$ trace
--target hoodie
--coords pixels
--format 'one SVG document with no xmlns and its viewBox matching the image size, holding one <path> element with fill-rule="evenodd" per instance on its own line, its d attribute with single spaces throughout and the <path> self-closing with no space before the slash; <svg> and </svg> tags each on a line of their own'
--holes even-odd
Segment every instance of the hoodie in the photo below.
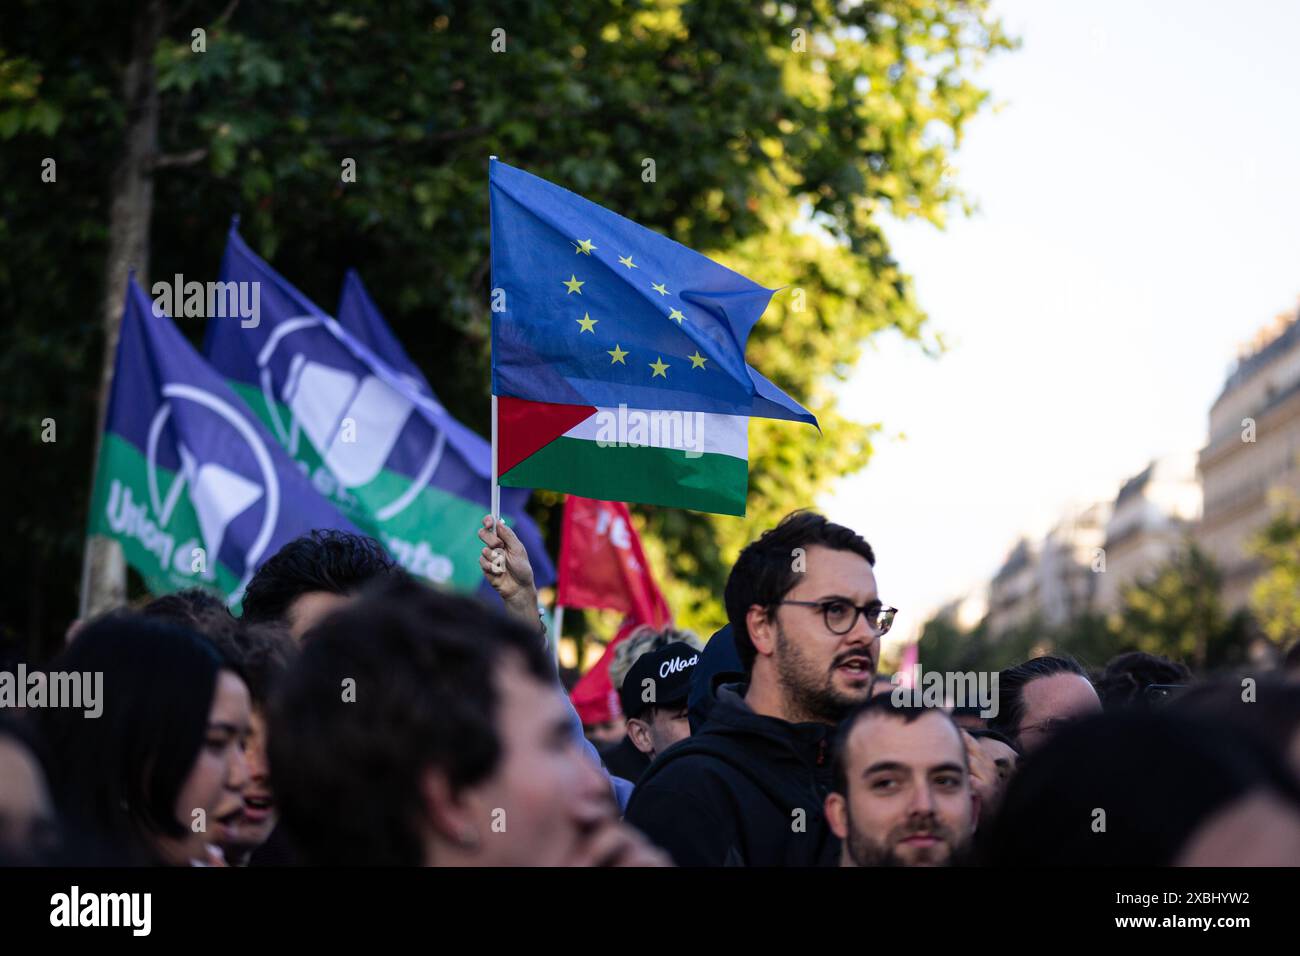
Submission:
<svg viewBox="0 0 1300 956">
<path fill-rule="evenodd" d="M 794 866 L 837 865 L 840 843 L 830 830 L 823 813 L 823 802 L 831 786 L 830 743 L 833 727 L 819 723 L 792 723 L 754 713 L 743 700 L 747 685 L 730 683 L 719 688 L 708 718 L 697 734 L 666 749 L 644 772 L 627 807 L 626 819 L 671 855 L 678 866 L 716 866 L 727 865 Z"/>
<path fill-rule="evenodd" d="M 697 733 L 706 721 L 716 698 L 716 693 L 720 684 L 739 682 L 744 682 L 746 677 L 735 642 L 732 629 L 729 624 L 714 633 L 706 644 L 698 662 L 691 675 L 691 683 L 688 699 L 688 716 L 692 734 Z"/>
</svg>

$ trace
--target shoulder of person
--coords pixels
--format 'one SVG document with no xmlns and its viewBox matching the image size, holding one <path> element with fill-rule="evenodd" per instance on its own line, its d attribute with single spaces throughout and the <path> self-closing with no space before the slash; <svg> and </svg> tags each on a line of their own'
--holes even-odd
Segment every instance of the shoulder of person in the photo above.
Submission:
<svg viewBox="0 0 1300 956">
<path fill-rule="evenodd" d="M 749 789 L 742 769 L 705 747 L 685 747 L 691 738 L 664 752 L 643 774 L 627 806 L 628 819 L 635 821 L 639 817 L 681 813 L 697 816 L 703 811 L 718 822 L 732 819 L 744 801 L 741 794 Z"/>
<path fill-rule="evenodd" d="M 740 751 L 730 742 L 720 736 L 703 733 L 685 739 L 674 744 L 657 757 L 646 769 L 641 778 L 642 782 L 663 786 L 671 786 L 682 780 L 696 781 L 700 778 L 717 778 L 720 782 L 738 760 Z"/>
</svg>

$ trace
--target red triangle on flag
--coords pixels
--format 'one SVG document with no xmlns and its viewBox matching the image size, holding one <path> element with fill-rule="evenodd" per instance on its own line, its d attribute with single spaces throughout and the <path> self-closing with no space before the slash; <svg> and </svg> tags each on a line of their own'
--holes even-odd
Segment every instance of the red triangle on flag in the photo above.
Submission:
<svg viewBox="0 0 1300 956">
<path fill-rule="evenodd" d="M 498 475 L 503 475 L 539 450 L 562 436 L 573 427 L 587 419 L 597 411 L 596 406 L 545 403 L 500 396 L 497 400 Z"/>
</svg>

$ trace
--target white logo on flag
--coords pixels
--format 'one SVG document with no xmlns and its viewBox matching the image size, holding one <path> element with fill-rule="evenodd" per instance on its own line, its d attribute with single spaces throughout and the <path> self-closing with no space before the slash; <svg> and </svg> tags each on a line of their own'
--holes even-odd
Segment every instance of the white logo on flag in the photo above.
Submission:
<svg viewBox="0 0 1300 956">
<path fill-rule="evenodd" d="M 271 540 L 278 518 L 280 488 L 271 456 L 263 441 L 244 416 L 224 400 L 191 385 L 171 383 L 163 386 L 162 393 L 166 399 L 155 414 L 150 426 L 146 452 L 148 484 L 152 507 L 162 527 L 167 527 L 182 492 L 188 487 L 190 500 L 196 512 L 205 549 L 215 563 L 230 523 L 260 501 L 265 500 L 264 514 L 257 534 L 243 557 L 242 577 L 229 602 L 237 602 Z M 165 496 L 160 493 L 158 473 L 158 453 L 161 436 L 177 402 L 191 402 L 212 411 L 232 427 L 250 450 L 260 473 L 255 479 L 239 474 L 222 464 L 200 461 L 194 451 L 178 440 L 176 445 L 181 465 Z M 210 568 L 204 575 L 210 579 L 216 575 Z"/>
<path fill-rule="evenodd" d="M 326 320 L 312 316 L 300 316 L 279 323 L 257 357 L 264 400 L 274 428 L 290 454 L 296 456 L 301 432 L 322 456 L 327 468 L 345 489 L 358 488 L 374 480 L 382 470 L 415 408 L 414 402 L 373 374 L 360 376 L 294 352 L 278 397 L 293 413 L 287 426 L 279 414 L 270 362 L 282 341 L 294 332 L 326 324 Z M 374 512 L 378 519 L 385 522 L 404 511 L 428 484 L 440 462 L 445 445 L 445 435 L 440 429 L 420 470 L 402 494 Z M 340 424 L 348 419 L 355 423 L 346 440 Z"/>
</svg>

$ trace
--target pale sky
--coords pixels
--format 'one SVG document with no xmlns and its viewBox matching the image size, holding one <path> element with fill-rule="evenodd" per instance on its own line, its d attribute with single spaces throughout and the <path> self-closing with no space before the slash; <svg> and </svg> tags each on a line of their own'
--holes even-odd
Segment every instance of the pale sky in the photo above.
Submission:
<svg viewBox="0 0 1300 956">
<path fill-rule="evenodd" d="M 1001 108 L 977 117 L 955 159 L 958 181 L 980 208 L 970 219 L 954 218 L 944 233 L 924 223 L 886 224 L 893 249 L 950 351 L 934 360 L 893 332 L 876 338 L 842 393 L 842 411 L 853 420 L 884 424 L 870 465 L 819 503 L 827 515 L 860 531 L 875 547 L 881 598 L 902 608 L 894 634 L 906 637 L 943 601 L 992 576 L 1021 532 L 1043 533 L 1066 504 L 1112 493 L 1156 455 L 1202 446 L 1210 408 L 1241 343 L 1281 311 L 1294 310 L 1300 290 L 1300 81 L 1295 44 L 1300 32 L 1300 3 L 1258 0 L 1229 4 L 1176 0 L 1069 3 L 1040 0 L 994 0 L 1021 49 L 996 56 L 978 76 Z"/>
</svg>

